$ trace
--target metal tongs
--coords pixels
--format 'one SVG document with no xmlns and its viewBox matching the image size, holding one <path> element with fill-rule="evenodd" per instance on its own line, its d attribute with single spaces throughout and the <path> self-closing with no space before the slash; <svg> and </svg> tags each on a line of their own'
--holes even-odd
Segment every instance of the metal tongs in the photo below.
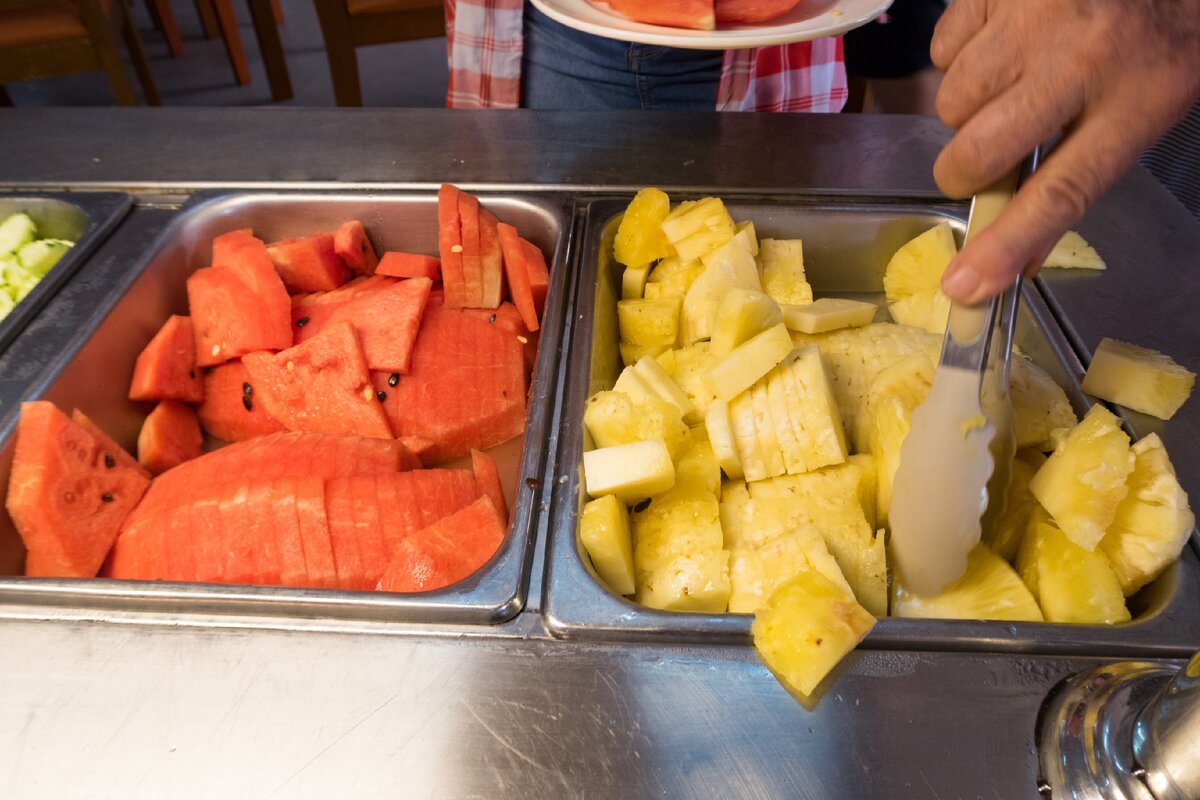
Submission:
<svg viewBox="0 0 1200 800">
<path fill-rule="evenodd" d="M 940 360 L 928 398 L 913 411 L 909 433 L 902 444 L 889 513 L 892 552 L 905 589 L 920 595 L 934 595 L 965 572 L 968 554 L 981 539 L 981 517 L 987 512 L 987 523 L 992 524 L 1002 509 L 1016 447 L 1008 389 L 1009 364 L 1021 284 L 1020 276 L 1001 296 L 973 306 L 952 302 Z M 973 199 L 965 238 L 967 242 L 994 221 L 1007 206 L 1023 179 L 1036 168 L 1039 153 L 1036 149 L 1024 163 Z M 989 386 L 989 415 L 984 412 L 981 397 L 986 379 Z M 998 318 L 1001 330 L 992 346 Z"/>
</svg>

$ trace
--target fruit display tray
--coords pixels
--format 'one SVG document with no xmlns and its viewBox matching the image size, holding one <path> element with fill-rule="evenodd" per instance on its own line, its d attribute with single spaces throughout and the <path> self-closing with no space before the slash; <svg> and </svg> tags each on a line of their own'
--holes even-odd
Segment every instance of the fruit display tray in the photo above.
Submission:
<svg viewBox="0 0 1200 800">
<path fill-rule="evenodd" d="M 26 213 L 33 219 L 41 238 L 55 238 L 73 241 L 74 245 L 0 323 L 0 353 L 4 350 L 87 258 L 97 245 L 108 236 L 133 204 L 126 194 L 111 192 L 81 192 L 73 193 L 0 194 L 0 221 L 15 213 Z"/>
<path fill-rule="evenodd" d="M 611 388 L 621 367 L 615 302 L 620 297 L 620 267 L 611 257 L 613 236 L 626 201 L 594 200 L 585 210 L 585 224 L 580 248 L 571 351 L 576 356 L 564 365 L 564 386 L 543 603 L 547 628 L 560 639 L 631 639 L 691 643 L 746 642 L 750 635 L 751 615 L 658 611 L 611 593 L 597 577 L 576 535 L 579 513 L 586 496 L 582 490 L 583 410 L 592 393 Z M 1200 633 L 1200 565 L 1193 539 L 1176 564 L 1129 600 L 1133 621 L 1116 626 L 882 618 L 860 646 L 877 649 L 1006 651 L 1010 652 L 1117 655 L 1153 652 L 1168 656 L 1189 656 Z M 841 296 L 882 302 L 882 276 L 890 256 L 905 242 L 940 221 L 948 220 L 961 239 L 965 208 L 961 206 L 875 198 L 852 202 L 798 197 L 742 200 L 726 195 L 726 205 L 735 220 L 753 220 L 758 237 L 802 238 L 807 277 L 817 296 Z M 1083 368 L 1036 285 L 1025 282 L 1015 344 L 1063 388 L 1078 414 L 1085 412 L 1090 402 L 1078 387 Z"/>
<path fill-rule="evenodd" d="M 472 576 L 446 589 L 411 595 L 273 587 L 85 579 L 38 579 L 19 577 L 24 549 L 7 513 L 0 516 L 0 603 L 38 603 L 72 607 L 440 623 L 494 624 L 513 618 L 523 607 L 528 587 L 547 457 L 557 447 L 551 419 L 566 302 L 564 267 L 573 216 L 571 198 L 538 193 L 510 194 L 480 192 L 477 197 L 496 217 L 513 225 L 552 259 L 552 282 L 547 299 L 540 348 L 532 374 L 525 436 L 491 449 L 512 504 L 512 526 L 494 558 Z M 129 263 L 129 290 L 97 297 L 97 304 L 109 304 L 94 316 L 95 326 L 68 342 L 42 381 L 21 399 L 48 399 L 67 411 L 77 407 L 130 450 L 149 404 L 131 402 L 126 396 L 136 357 L 170 313 L 187 314 L 185 280 L 192 271 L 209 263 L 212 238 L 226 231 L 248 227 L 267 242 L 333 228 L 349 218 L 362 221 L 378 250 L 437 253 L 436 192 L 343 193 L 270 191 L 239 193 L 210 192 L 193 195 L 173 216 L 149 249 L 131 235 L 123 253 L 107 252 L 125 245 L 118 230 L 105 253 Z M 7 484 L 13 453 L 18 409 L 10 405 L 0 418 L 0 483 Z"/>
</svg>

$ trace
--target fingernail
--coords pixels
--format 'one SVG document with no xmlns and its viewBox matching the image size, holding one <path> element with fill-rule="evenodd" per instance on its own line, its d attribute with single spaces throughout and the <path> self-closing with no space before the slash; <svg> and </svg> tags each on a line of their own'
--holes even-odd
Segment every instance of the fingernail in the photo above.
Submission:
<svg viewBox="0 0 1200 800">
<path fill-rule="evenodd" d="M 953 299 L 962 302 L 970 302 L 980 286 L 980 280 L 976 272 L 968 268 L 961 268 L 945 276 L 942 282 L 942 290 Z"/>
</svg>

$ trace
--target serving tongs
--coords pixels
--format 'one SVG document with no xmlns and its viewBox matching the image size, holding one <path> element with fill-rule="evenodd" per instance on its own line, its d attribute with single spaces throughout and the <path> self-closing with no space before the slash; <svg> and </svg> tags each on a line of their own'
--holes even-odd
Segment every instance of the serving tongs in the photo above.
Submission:
<svg viewBox="0 0 1200 800">
<path fill-rule="evenodd" d="M 981 539 L 981 518 L 989 507 L 989 495 L 997 500 L 987 517 L 990 524 L 999 513 L 1008 484 L 1015 445 L 1008 388 L 1009 363 L 1021 283 L 1019 276 L 1001 296 L 973 306 L 952 302 L 939 365 L 928 397 L 912 414 L 910 430 L 901 447 L 889 511 L 893 557 L 904 588 L 919 595 L 934 595 L 964 573 L 968 554 Z M 973 198 L 964 243 L 990 225 L 1006 208 L 1024 176 L 1037 167 L 1037 149 L 1025 163 Z M 986 379 L 989 387 L 989 413 L 985 413 L 981 397 Z M 1002 330 L 992 347 L 998 316 Z"/>
</svg>

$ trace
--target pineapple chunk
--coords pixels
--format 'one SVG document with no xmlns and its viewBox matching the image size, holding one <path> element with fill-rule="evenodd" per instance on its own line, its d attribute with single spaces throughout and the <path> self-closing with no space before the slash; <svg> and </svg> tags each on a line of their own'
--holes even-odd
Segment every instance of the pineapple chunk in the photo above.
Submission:
<svg viewBox="0 0 1200 800">
<path fill-rule="evenodd" d="M 1110 339 L 1105 337 L 1100 343 L 1085 374 L 1081 387 L 1088 394 L 1164 420 L 1169 420 L 1188 398 L 1194 386 L 1196 374 L 1185 369 L 1168 356 L 1159 352 Z"/>
<path fill-rule="evenodd" d="M 708 406 L 705 418 L 705 426 L 709 436 L 714 455 L 720 467 L 729 478 L 734 479 L 742 477 L 742 468 L 736 445 L 735 445 L 728 404 L 723 401 L 716 401 Z"/>
<path fill-rule="evenodd" d="M 655 359 L 664 372 L 669 376 L 674 377 L 677 365 L 676 362 L 676 350 L 667 350 L 656 356 Z"/>
<path fill-rule="evenodd" d="M 819 518 L 814 522 L 822 533 L 827 546 L 849 583 L 858 602 L 874 615 L 882 617 L 887 615 L 887 573 L 886 536 L 882 530 L 872 534 L 861 511 L 853 509 L 831 517 Z"/>
<path fill-rule="evenodd" d="M 816 570 L 804 570 L 774 590 L 766 603 L 756 614 L 752 627 L 754 645 L 761 659 L 788 687 L 806 697 L 811 695 L 825 677 L 867 634 L 877 620 L 834 582 Z"/>
<path fill-rule="evenodd" d="M 732 550 L 730 556 L 731 593 L 728 610 L 732 613 L 752 613 L 764 604 L 775 588 L 802 570 L 815 570 L 843 589 L 847 595 L 854 596 L 852 591 L 836 562 L 830 554 L 819 531 L 813 526 L 801 526 L 776 538 L 759 548 L 742 547 Z"/>
<path fill-rule="evenodd" d="M 1179 483 L 1164 446 L 1157 434 L 1150 434 L 1134 444 L 1132 450 L 1135 460 L 1134 468 L 1128 479 L 1128 494 L 1117 507 L 1113 521 L 1099 545 L 1110 561 L 1124 594 L 1128 597 L 1156 577 L 1179 556 L 1193 529 L 1195 518 L 1189 507 L 1187 495 Z"/>
<path fill-rule="evenodd" d="M 889 303 L 895 303 L 903 298 L 922 292 L 932 292 L 938 289 L 942 275 L 957 251 L 953 232 L 948 222 L 942 222 L 919 235 L 898 249 L 887 264 L 883 280 L 885 294 Z"/>
<path fill-rule="evenodd" d="M 743 392 L 734 398 L 728 405 L 733 441 L 742 470 L 747 481 L 761 480 L 769 476 L 765 457 L 758 439 L 754 418 L 753 398 L 750 392 Z"/>
<path fill-rule="evenodd" d="M 897 617 L 924 618 L 1029 621 L 1043 621 L 1043 616 L 1036 601 L 1022 580 L 1006 562 L 982 545 L 977 545 L 968 556 L 966 573 L 933 597 L 924 597 L 905 590 L 897 575 L 893 581 L 892 615 Z"/>
<path fill-rule="evenodd" d="M 781 450 L 786 474 L 797 474 L 807 471 L 805 456 L 793 427 L 792 407 L 789 403 L 789 390 L 798 393 L 787 371 L 790 367 L 789 361 L 791 355 L 755 385 L 755 391 L 759 387 L 765 385 L 767 402 L 773 426 L 773 432 Z"/>
<path fill-rule="evenodd" d="M 1029 530 L 1029 535 L 1041 538 L 1036 557 L 1038 600 L 1046 620 L 1050 622 L 1099 624 L 1110 624 L 1129 621 L 1131 617 L 1125 603 L 1119 582 L 1104 554 L 1099 551 L 1090 552 L 1071 542 L 1061 530 L 1052 525 L 1038 523 Z"/>
<path fill-rule="evenodd" d="M 780 382 L 788 407 L 790 422 L 806 472 L 845 462 L 848 449 L 843 426 L 834 394 L 829 370 L 817 346 L 797 348 L 785 363 L 786 367 L 781 370 Z"/>
<path fill-rule="evenodd" d="M 876 466 L 876 512 L 877 524 L 887 526 L 894 479 L 900 460 L 900 448 L 910 429 L 913 410 L 926 398 L 933 381 L 934 367 L 925 354 L 914 354 L 880 372 L 873 382 L 864 404 L 864 410 L 858 419 L 861 445 L 859 449 L 874 455 Z"/>
<path fill-rule="evenodd" d="M 902 359 L 880 371 L 873 380 L 863 400 L 862 410 L 857 418 L 857 427 L 854 438 L 856 450 L 861 453 L 874 453 L 871 440 L 877 408 L 885 398 L 896 398 L 910 412 L 922 403 L 931 389 L 936 368 L 925 353 L 918 353 Z"/>
<path fill-rule="evenodd" d="M 669 492 L 653 499 L 632 515 L 634 542 L 634 560 L 637 576 L 637 598 L 643 605 L 666 610 L 725 611 L 730 591 L 727 553 L 723 548 L 723 536 L 716 496 L 705 488 L 694 484 L 679 484 Z"/>
<path fill-rule="evenodd" d="M 631 366 L 644 357 L 650 357 L 657 358 L 670 349 L 670 345 L 660 344 L 651 345 L 637 344 L 622 340 L 618 342 L 622 363 L 627 366 Z"/>
<path fill-rule="evenodd" d="M 1019 459 L 1014 459 L 1010 468 L 1010 481 L 1005 494 L 1003 509 L 991 529 L 985 529 L 982 534 L 982 540 L 991 550 L 1007 560 L 1012 561 L 1016 556 L 1021 540 L 1029 526 L 1032 513 L 1037 503 L 1029 489 L 1029 483 L 1036 470 L 1033 466 Z"/>
<path fill-rule="evenodd" d="M 684 298 L 692 285 L 704 270 L 703 265 L 697 262 L 689 262 L 691 266 L 675 271 L 668 277 L 664 277 L 656 281 L 652 280 L 646 283 L 644 290 L 644 296 L 648 299 L 658 299 L 671 297 Z"/>
<path fill-rule="evenodd" d="M 1106 270 L 1106 265 L 1096 250 L 1087 243 L 1080 234 L 1072 230 L 1066 232 L 1055 245 L 1043 263 L 1043 268 L 1079 268 L 1099 270 Z"/>
<path fill-rule="evenodd" d="M 755 433 L 766 468 L 766 476 L 771 477 L 787 473 L 782 449 L 771 412 L 767 391 L 767 381 L 762 378 L 744 393 L 750 395 Z"/>
<path fill-rule="evenodd" d="M 748 542 L 744 525 L 749 516 L 750 497 L 746 483 L 739 480 L 727 480 L 722 483 L 719 506 L 719 511 L 725 549 L 732 549 Z"/>
<path fill-rule="evenodd" d="M 659 299 L 623 300 L 617 302 L 618 323 L 621 341 L 646 347 L 661 346 L 665 349 L 675 344 L 679 331 L 680 300 L 676 298 Z"/>
<path fill-rule="evenodd" d="M 659 396 L 640 374 L 634 369 L 634 365 L 624 367 L 613 386 L 613 391 L 625 394 L 634 404 L 639 404 L 651 399 L 662 400 Z"/>
<path fill-rule="evenodd" d="M 671 209 L 668 195 L 656 188 L 645 188 L 638 192 L 625 210 L 614 239 L 614 258 L 628 267 L 641 267 L 670 255 L 671 249 L 661 227 Z"/>
<path fill-rule="evenodd" d="M 704 425 L 689 429 L 685 443 L 675 462 L 676 484 L 701 487 L 715 496 L 720 492 L 721 480 L 721 470 Z"/>
<path fill-rule="evenodd" d="M 584 424 L 597 447 L 607 448 L 639 441 L 662 440 L 672 454 L 681 452 L 689 432 L 677 408 L 653 396 L 634 403 L 625 393 L 617 391 L 596 393 L 587 403 L 583 418 Z"/>
<path fill-rule="evenodd" d="M 715 197 L 707 197 L 700 200 L 684 202 L 671 211 L 661 223 L 661 229 L 669 242 L 673 245 L 681 260 L 685 261 L 699 258 L 722 246 L 732 239 L 735 233 L 735 226 L 722 201 Z"/>
<path fill-rule="evenodd" d="M 581 540 L 596 571 L 607 586 L 614 592 L 621 595 L 630 595 L 635 591 L 631 534 L 626 507 L 614 496 L 609 495 L 586 503 L 581 513 L 579 527 Z"/>
<path fill-rule="evenodd" d="M 735 240 L 753 256 L 758 256 L 760 250 L 755 227 L 752 221 L 746 220 L 735 224 Z"/>
<path fill-rule="evenodd" d="M 698 413 L 704 414 L 715 399 L 714 395 L 704 379 L 705 374 L 718 360 L 711 354 L 709 342 L 698 342 L 675 350 L 674 351 L 675 368 L 671 376 L 689 398 Z"/>
<path fill-rule="evenodd" d="M 629 267 L 624 270 L 622 277 L 622 300 L 628 300 L 643 299 L 648 276 L 651 270 L 651 264 L 640 267 Z"/>
<path fill-rule="evenodd" d="M 785 326 L 779 323 L 738 346 L 708 371 L 704 378 L 717 398 L 728 401 L 747 389 L 769 372 L 793 350 L 793 344 Z"/>
<path fill-rule="evenodd" d="M 779 303 L 802 305 L 813 302 L 813 293 L 810 285 L 807 281 L 803 264 L 803 249 L 801 240 L 787 240 L 765 239 L 761 241 L 758 259 L 762 275 L 763 291 Z"/>
<path fill-rule="evenodd" d="M 654 358 L 644 357 L 634 364 L 633 370 L 654 393 L 660 399 L 678 408 L 685 422 L 692 424 L 700 422 L 702 418 L 689 398 L 674 380 L 668 375 Z"/>
<path fill-rule="evenodd" d="M 830 298 L 821 298 L 807 304 L 799 305 L 786 304 L 781 306 L 783 321 L 789 330 L 812 334 L 823 333 L 847 327 L 863 327 L 873 320 L 878 308 L 876 304 L 848 299 Z"/>
<path fill-rule="evenodd" d="M 681 316 L 681 338 L 684 343 L 689 344 L 711 336 L 718 307 L 726 295 L 734 289 L 740 288 L 761 292 L 761 285 L 757 266 L 752 255 L 736 240 L 732 240 L 705 259 L 705 269 L 691 284 L 683 301 Z"/>
<path fill-rule="evenodd" d="M 917 328 L 940 335 L 944 333 L 948 320 L 951 304 L 949 298 L 940 290 L 924 291 L 903 297 L 889 305 L 889 312 L 896 323 Z"/>
<path fill-rule="evenodd" d="M 723 549 L 677 556 L 669 563 L 646 573 L 639 573 L 635 601 L 644 606 L 660 610 L 720 613 L 726 610 L 730 591 L 729 568 L 729 553 Z"/>
<path fill-rule="evenodd" d="M 733 289 L 720 302 L 715 315 L 710 344 L 711 352 L 717 357 L 725 357 L 736 347 L 756 335 L 782 322 L 783 318 L 778 304 L 766 294 L 746 289 Z"/>
<path fill-rule="evenodd" d="M 1039 505 L 1032 509 L 1027 528 L 1020 541 L 1014 565 L 1020 577 L 1036 600 L 1039 596 L 1038 578 L 1039 574 L 1037 567 L 1040 548 L 1044 538 L 1036 535 L 1037 526 L 1042 525 L 1057 526 L 1047 512 Z"/>
<path fill-rule="evenodd" d="M 1127 493 L 1127 479 L 1134 466 L 1135 458 L 1130 449 L 1129 438 L 1114 415 L 1102 406 L 1095 405 L 1080 423 L 1067 434 L 1030 482 L 1029 489 L 1071 541 L 1087 550 L 1094 550 L 1113 520 L 1116 509 Z"/>
<path fill-rule="evenodd" d="M 878 468 L 875 458 L 868 454 L 856 454 L 848 457 L 846 468 L 858 477 L 856 482 L 858 499 L 869 527 L 875 529 L 879 525 L 876 512 L 878 477 Z"/>
<path fill-rule="evenodd" d="M 611 494 L 627 504 L 634 504 L 671 488 L 675 480 L 674 468 L 667 445 L 660 439 L 651 439 L 588 451 L 583 454 L 583 462 L 586 490 L 591 497 L 596 498 Z"/>
<path fill-rule="evenodd" d="M 1074 427 L 1078 420 L 1064 391 L 1047 373 L 1027 358 L 1014 354 L 1011 363 L 1009 390 L 1014 412 L 1013 427 L 1018 448 L 1036 447 L 1045 451 L 1053 448 L 1052 432 L 1057 429 Z"/>
</svg>

